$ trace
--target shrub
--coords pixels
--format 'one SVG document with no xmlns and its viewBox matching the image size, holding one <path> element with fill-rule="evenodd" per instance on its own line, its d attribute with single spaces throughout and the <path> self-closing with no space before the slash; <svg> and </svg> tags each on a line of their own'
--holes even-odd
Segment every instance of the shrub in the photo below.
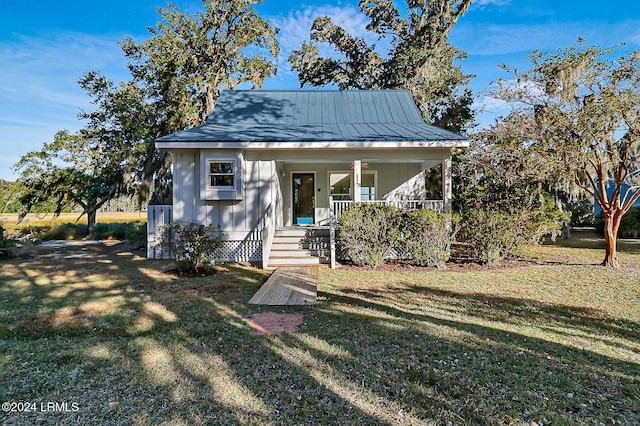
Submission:
<svg viewBox="0 0 640 426">
<path fill-rule="evenodd" d="M 568 203 L 567 208 L 571 215 L 570 220 L 570 226 L 590 226 L 594 225 L 594 217 L 593 212 L 594 208 L 593 199 L 591 198 L 586 198 L 584 199 L 579 199 Z"/>
<path fill-rule="evenodd" d="M 142 221 L 134 222 L 122 222 L 96 223 L 96 232 L 92 237 L 99 240 L 108 239 L 123 239 L 130 240 L 136 246 L 142 247 L 146 245 L 146 222 Z M 55 223 L 48 225 L 23 226 L 19 230 L 21 236 L 27 235 L 45 240 L 74 240 L 87 238 L 87 225 L 78 223 Z"/>
<path fill-rule="evenodd" d="M 141 249 L 146 248 L 147 244 L 147 226 L 146 222 L 138 221 L 139 222 L 132 223 L 125 232 L 124 237 L 131 244 L 133 248 Z"/>
<path fill-rule="evenodd" d="M 618 237 L 623 238 L 640 238 L 640 207 L 633 207 L 622 217 L 618 233 Z M 599 235 L 604 235 L 604 215 L 600 212 L 595 218 L 595 230 Z"/>
<path fill-rule="evenodd" d="M 420 266 L 424 266 L 440 268 L 444 268 L 450 257 L 451 251 L 451 244 L 457 231 L 457 221 L 452 221 L 452 214 L 439 213 L 429 210 L 423 209 L 421 210 L 415 210 L 406 212 L 403 217 L 403 242 L 406 253 Z"/>
<path fill-rule="evenodd" d="M 382 265 L 387 257 L 391 256 L 398 246 L 401 237 L 400 224 L 400 212 L 396 207 L 379 203 L 362 203 L 360 204 L 352 204 L 348 209 L 344 211 L 339 220 L 337 240 L 342 249 L 355 265 L 363 265 L 375 267 Z"/>
<path fill-rule="evenodd" d="M 12 257 L 15 255 L 15 251 L 16 243 L 14 239 L 8 238 L 4 227 L 0 222 L 0 257 Z"/>
<path fill-rule="evenodd" d="M 465 242 L 470 246 L 473 257 L 483 263 L 491 265 L 500 261 L 506 253 L 509 253 L 517 247 L 516 236 L 517 230 L 510 214 L 495 212 L 482 209 L 470 209 L 462 215 L 462 225 L 460 234 L 461 240 Z"/>
<path fill-rule="evenodd" d="M 468 244 L 475 259 L 490 265 L 498 262 L 505 257 L 514 255 L 521 249 L 526 246 L 539 243 L 543 236 L 550 234 L 555 237 L 560 231 L 564 217 L 561 212 L 552 209 L 548 211 L 526 210 L 515 213 L 508 213 L 479 208 L 463 211 L 461 224 L 460 239 Z"/>
<path fill-rule="evenodd" d="M 44 240 L 72 240 L 81 239 L 87 236 L 87 224 L 82 224 L 64 223 L 59 225 L 51 227 L 48 229 L 45 228 L 41 234 L 36 233 L 36 235 Z"/>
<path fill-rule="evenodd" d="M 164 237 L 160 243 L 161 248 L 170 252 L 175 258 L 178 263 L 178 270 L 185 272 L 192 272 L 196 273 L 208 270 L 215 266 L 215 259 L 218 255 L 222 246 L 225 233 L 221 232 L 218 225 L 206 224 L 200 224 L 193 222 L 184 222 L 179 221 L 162 226 L 162 230 Z"/>
</svg>

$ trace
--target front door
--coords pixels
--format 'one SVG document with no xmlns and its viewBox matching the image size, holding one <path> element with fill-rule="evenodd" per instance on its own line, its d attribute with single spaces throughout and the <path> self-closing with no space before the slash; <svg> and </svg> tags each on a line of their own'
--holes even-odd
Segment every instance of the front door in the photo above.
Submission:
<svg viewBox="0 0 640 426">
<path fill-rule="evenodd" d="M 298 225 L 313 224 L 315 221 L 314 211 L 315 197 L 315 192 L 314 173 L 292 173 L 292 187 L 293 191 L 292 195 L 293 207 L 293 224 Z"/>
</svg>

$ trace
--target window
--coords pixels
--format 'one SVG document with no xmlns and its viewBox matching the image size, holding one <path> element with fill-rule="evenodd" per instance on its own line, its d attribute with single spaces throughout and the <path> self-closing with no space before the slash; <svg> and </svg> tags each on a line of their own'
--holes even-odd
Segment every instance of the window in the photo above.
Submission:
<svg viewBox="0 0 640 426">
<path fill-rule="evenodd" d="M 242 200 L 244 194 L 243 175 L 244 165 L 243 157 L 241 152 L 230 152 L 226 150 L 223 153 L 216 150 L 202 150 L 200 154 L 200 198 L 203 200 Z"/>
<path fill-rule="evenodd" d="M 352 200 L 351 179 L 351 174 L 348 172 L 329 172 L 330 190 L 330 194 L 334 200 Z"/>
<path fill-rule="evenodd" d="M 344 171 L 330 171 L 329 176 L 330 194 L 334 201 L 348 201 L 353 200 L 353 172 Z M 368 171 L 362 171 L 360 189 L 361 201 L 375 201 L 377 198 L 377 171 L 370 170 Z"/>
<path fill-rule="evenodd" d="M 426 199 L 431 200 L 443 200 L 443 195 L 442 188 L 443 190 L 442 179 L 442 165 L 441 164 L 425 170 L 425 193 Z"/>
<path fill-rule="evenodd" d="M 361 191 L 361 201 L 372 201 L 376 200 L 375 174 L 371 172 L 362 172 Z"/>
<path fill-rule="evenodd" d="M 235 161 L 209 161 L 209 182 L 211 187 L 227 187 L 231 188 L 234 187 L 235 169 Z"/>
</svg>

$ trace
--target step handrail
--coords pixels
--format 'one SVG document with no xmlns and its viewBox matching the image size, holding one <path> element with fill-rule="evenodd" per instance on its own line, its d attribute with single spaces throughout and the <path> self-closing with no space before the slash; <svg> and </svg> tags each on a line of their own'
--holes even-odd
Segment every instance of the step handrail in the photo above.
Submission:
<svg viewBox="0 0 640 426">
<path fill-rule="evenodd" d="M 335 230 L 337 221 L 334 201 L 332 196 L 330 196 L 329 201 L 329 214 L 330 230 L 329 234 L 330 240 L 330 268 L 335 270 L 336 264 L 336 253 Z"/>
<path fill-rule="evenodd" d="M 262 247 L 262 269 L 268 269 L 269 260 L 275 233 L 275 217 L 273 204 L 271 203 L 267 208 L 263 217 Z"/>
</svg>

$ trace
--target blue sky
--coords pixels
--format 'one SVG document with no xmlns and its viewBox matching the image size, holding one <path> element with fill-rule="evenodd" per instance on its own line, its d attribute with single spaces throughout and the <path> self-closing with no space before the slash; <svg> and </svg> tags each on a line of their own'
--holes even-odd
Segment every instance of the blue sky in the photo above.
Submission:
<svg viewBox="0 0 640 426">
<path fill-rule="evenodd" d="M 25 152 L 39 149 L 43 142 L 49 142 L 57 130 L 66 129 L 74 132 L 83 125 L 75 118 L 80 109 L 91 110 L 89 98 L 75 83 L 84 71 L 96 69 L 115 81 L 128 80 L 126 63 L 117 42 L 127 35 L 139 42 L 147 37 L 147 27 L 155 24 L 158 18 L 155 8 L 167 4 L 160 0 L 113 0 L 106 2 L 69 1 L 5 1 L 0 3 L 0 179 L 12 180 L 16 178 L 11 168 Z M 479 121 L 486 124 L 502 111 L 503 105 L 482 93 L 490 81 L 504 75 L 496 64 L 504 63 L 512 67 L 527 68 L 526 55 L 534 49 L 553 50 L 573 44 L 580 36 L 585 38 L 587 44 L 607 46 L 626 41 L 625 50 L 640 49 L 640 2 L 636 0 L 621 0 L 606 2 L 599 0 L 477 0 L 450 35 L 452 43 L 468 53 L 468 59 L 462 62 L 464 72 L 476 75 L 470 86 L 478 95 L 477 106 L 486 108 Z M 357 0 L 332 2 L 322 1 L 267 0 L 258 7 L 261 15 L 282 29 L 279 38 L 283 52 L 278 75 L 265 82 L 264 89 L 297 89 L 299 83 L 285 61 L 289 51 L 299 46 L 308 33 L 311 22 L 317 16 L 328 15 L 355 34 L 362 34 L 367 19 L 357 10 Z M 201 2 L 174 0 L 179 7 L 193 12 L 199 10 Z"/>
</svg>

